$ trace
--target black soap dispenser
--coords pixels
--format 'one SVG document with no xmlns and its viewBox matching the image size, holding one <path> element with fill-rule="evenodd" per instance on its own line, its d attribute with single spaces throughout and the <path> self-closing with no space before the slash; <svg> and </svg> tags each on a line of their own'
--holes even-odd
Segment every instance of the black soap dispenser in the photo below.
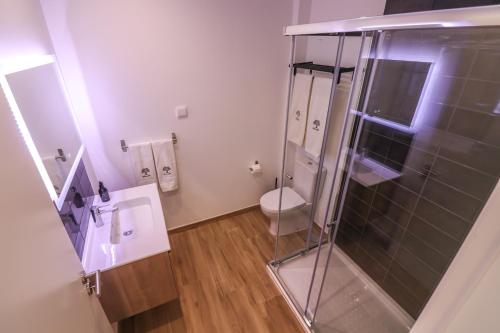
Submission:
<svg viewBox="0 0 500 333">
<path fill-rule="evenodd" d="M 107 189 L 104 185 L 103 182 L 100 181 L 99 184 L 99 188 L 98 192 L 102 202 L 106 202 L 110 201 L 110 198 L 109 193 Z"/>
</svg>

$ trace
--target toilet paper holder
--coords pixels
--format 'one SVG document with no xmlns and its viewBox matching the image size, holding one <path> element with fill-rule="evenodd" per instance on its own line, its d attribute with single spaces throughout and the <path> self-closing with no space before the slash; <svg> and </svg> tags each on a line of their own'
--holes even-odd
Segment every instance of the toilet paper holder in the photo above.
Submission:
<svg viewBox="0 0 500 333">
<path fill-rule="evenodd" d="M 254 164 L 249 166 L 250 173 L 254 174 L 256 173 L 260 173 L 261 171 L 261 166 L 258 160 L 255 160 Z"/>
</svg>

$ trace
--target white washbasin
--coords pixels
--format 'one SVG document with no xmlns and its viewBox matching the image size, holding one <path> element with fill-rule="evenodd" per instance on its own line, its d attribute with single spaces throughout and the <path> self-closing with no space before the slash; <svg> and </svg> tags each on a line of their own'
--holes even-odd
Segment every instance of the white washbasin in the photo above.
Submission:
<svg viewBox="0 0 500 333">
<path fill-rule="evenodd" d="M 82 259 L 82 265 L 87 273 L 97 270 L 104 270 L 119 266 L 163 252 L 170 251 L 170 246 L 161 204 L 156 184 L 150 184 L 118 191 L 110 192 L 111 201 L 105 203 L 101 202 L 97 195 L 94 200 L 94 206 L 106 205 L 113 208 L 118 208 L 112 213 L 105 213 L 101 215 L 104 225 L 98 228 L 90 217 Z"/>
<path fill-rule="evenodd" d="M 117 244 L 136 238 L 142 234 L 145 235 L 149 233 L 153 228 L 153 217 L 150 198 L 146 197 L 141 197 L 139 198 L 123 201 L 116 203 L 113 207 L 118 209 L 112 213 L 111 222 L 110 242 L 113 244 Z"/>
<path fill-rule="evenodd" d="M 397 178 L 401 176 L 401 174 L 377 161 L 366 157 L 361 158 L 360 155 L 356 154 L 354 159 L 351 177 L 363 186 L 368 187 L 378 184 L 385 181 Z"/>
</svg>

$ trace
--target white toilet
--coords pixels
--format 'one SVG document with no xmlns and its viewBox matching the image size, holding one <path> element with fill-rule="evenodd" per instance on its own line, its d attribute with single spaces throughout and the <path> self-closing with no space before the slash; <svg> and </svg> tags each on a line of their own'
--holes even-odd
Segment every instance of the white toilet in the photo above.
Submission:
<svg viewBox="0 0 500 333">
<path fill-rule="evenodd" d="M 318 165 L 313 161 L 296 158 L 293 181 L 293 188 L 283 186 L 280 224 L 279 235 L 284 235 L 296 232 L 307 228 L 308 222 L 308 206 L 312 203 L 314 194 Z M 270 218 L 270 233 L 276 236 L 278 229 L 278 218 L 280 189 L 278 188 L 263 195 L 260 200 L 260 206 L 263 213 Z"/>
</svg>

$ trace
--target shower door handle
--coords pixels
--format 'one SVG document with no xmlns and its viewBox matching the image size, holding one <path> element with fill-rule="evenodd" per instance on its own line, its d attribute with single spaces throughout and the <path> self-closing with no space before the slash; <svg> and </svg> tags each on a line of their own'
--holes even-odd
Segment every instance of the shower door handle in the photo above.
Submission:
<svg viewBox="0 0 500 333">
<path fill-rule="evenodd" d="M 334 220 L 328 223 L 327 224 L 326 226 L 329 227 L 335 226 L 337 223 L 337 222 L 338 221 Z"/>
</svg>

